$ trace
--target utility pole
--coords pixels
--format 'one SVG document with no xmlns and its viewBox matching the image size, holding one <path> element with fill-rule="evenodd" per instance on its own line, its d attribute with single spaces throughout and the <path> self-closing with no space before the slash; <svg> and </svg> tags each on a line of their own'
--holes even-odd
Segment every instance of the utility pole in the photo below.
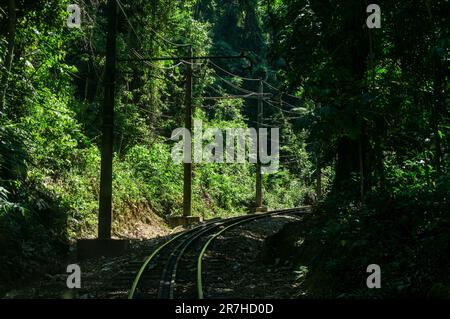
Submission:
<svg viewBox="0 0 450 319">
<path fill-rule="evenodd" d="M 194 56 L 192 45 L 186 45 L 190 47 L 188 56 L 176 57 L 147 57 L 136 59 L 119 59 L 119 61 L 181 61 L 187 61 L 186 89 L 185 108 L 185 128 L 191 132 L 192 132 L 193 95 L 193 61 L 200 60 L 215 60 L 244 59 L 250 62 L 250 69 L 252 69 L 252 60 L 243 54 L 231 56 Z M 185 163 L 184 164 L 183 191 L 183 216 L 173 216 L 169 219 L 169 223 L 174 227 L 181 225 L 187 225 L 191 223 L 197 222 L 199 218 L 191 215 L 192 207 L 192 163 Z M 191 162 L 192 162 L 192 143 L 191 145 Z"/>
<path fill-rule="evenodd" d="M 260 80 L 259 89 L 258 103 L 257 118 L 257 161 L 256 184 L 256 203 L 255 201 L 256 212 L 261 211 L 262 209 L 263 198 L 262 189 L 262 173 L 261 169 L 260 150 L 260 137 L 259 130 L 261 126 L 263 119 L 263 82 L 264 81 Z"/>
<path fill-rule="evenodd" d="M 193 51 L 192 46 L 190 46 L 189 49 L 187 69 L 186 86 L 185 111 L 185 128 L 190 132 L 192 137 L 192 101 L 193 79 L 193 59 L 192 61 Z M 184 174 L 183 197 L 183 216 L 186 217 L 191 216 L 192 200 L 192 144 L 190 145 L 191 155 L 190 153 L 191 161 L 188 163 L 184 163 Z"/>
<path fill-rule="evenodd" d="M 104 80 L 105 89 L 102 116 L 103 121 L 102 126 L 101 165 L 99 206 L 98 223 L 98 239 L 80 239 L 77 243 L 77 254 L 79 259 L 103 256 L 113 257 L 121 255 L 126 251 L 128 244 L 127 240 L 111 240 L 112 204 L 112 166 L 113 162 L 114 120 L 115 84 L 116 62 L 116 38 L 117 16 L 117 0 L 108 0 L 107 5 L 107 21 L 106 62 Z"/>
<path fill-rule="evenodd" d="M 112 205 L 112 174 L 114 127 L 114 113 L 115 91 L 116 48 L 117 0 L 108 0 L 107 6 L 108 22 L 106 50 L 106 60 L 104 82 L 105 86 L 102 116 L 103 121 L 102 132 L 101 167 L 100 190 L 98 224 L 98 239 L 111 239 Z"/>
</svg>

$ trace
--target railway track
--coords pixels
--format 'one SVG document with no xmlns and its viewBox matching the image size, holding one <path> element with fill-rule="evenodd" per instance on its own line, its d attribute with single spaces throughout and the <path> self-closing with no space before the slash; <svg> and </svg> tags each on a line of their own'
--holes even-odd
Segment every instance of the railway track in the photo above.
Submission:
<svg viewBox="0 0 450 319">
<path fill-rule="evenodd" d="M 213 241 L 223 233 L 235 227 L 260 219 L 272 217 L 278 215 L 299 214 L 303 214 L 308 211 L 308 207 L 296 208 L 272 211 L 267 213 L 252 215 L 242 216 L 221 220 L 210 221 L 178 234 L 159 246 L 145 259 L 137 273 L 128 294 L 128 299 L 142 299 L 155 298 L 164 299 L 187 298 L 197 298 L 201 299 L 205 298 L 203 289 L 202 270 L 202 261 L 205 254 Z"/>
</svg>

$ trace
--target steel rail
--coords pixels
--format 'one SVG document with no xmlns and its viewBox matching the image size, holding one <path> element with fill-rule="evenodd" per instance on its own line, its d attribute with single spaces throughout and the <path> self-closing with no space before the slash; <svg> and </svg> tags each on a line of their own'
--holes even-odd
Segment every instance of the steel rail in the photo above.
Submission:
<svg viewBox="0 0 450 319">
<path fill-rule="evenodd" d="M 197 226 L 187 231 L 181 232 L 170 239 L 156 248 L 145 260 L 139 270 L 133 282 L 130 290 L 128 295 L 128 299 L 133 299 L 135 295 L 137 287 L 147 267 L 154 258 L 165 248 L 170 244 L 174 242 L 183 236 L 188 235 L 202 228 L 208 227 L 211 224 L 218 223 L 218 221 L 211 221 L 211 222 Z M 225 220 L 228 221 L 243 218 L 242 216 L 238 216 Z M 189 236 L 187 240 L 190 238 Z"/>
<path fill-rule="evenodd" d="M 151 255 L 148 256 L 143 263 L 138 272 L 134 280 L 131 288 L 128 295 L 128 299 L 133 299 L 137 286 L 138 285 L 145 270 L 149 264 L 159 252 L 163 250 L 164 248 L 177 239 L 194 231 L 203 227 L 205 227 L 205 225 L 201 225 L 187 231 L 181 232 L 173 237 L 172 238 L 156 248 Z"/>
<path fill-rule="evenodd" d="M 221 225 L 212 224 L 204 229 L 197 232 L 191 236 L 187 238 L 177 246 L 171 254 L 169 258 L 168 265 L 164 269 L 163 275 L 160 284 L 160 288 L 158 294 L 158 299 L 163 299 L 167 297 L 172 300 L 175 286 L 176 274 L 179 262 L 181 258 L 186 250 L 192 243 L 194 241 L 200 237 L 205 233 Z M 167 282 L 166 278 L 169 274 L 170 278 Z M 169 270 L 170 274 L 166 273 Z M 170 266 L 172 269 L 168 270 Z M 166 289 L 169 288 L 168 292 Z"/>
<path fill-rule="evenodd" d="M 232 228 L 236 227 L 245 223 L 253 221 L 259 219 L 270 217 L 275 215 L 279 215 L 297 213 L 306 213 L 304 212 L 300 212 L 308 207 L 303 207 L 299 208 L 295 208 L 291 209 L 279 210 L 255 216 L 252 217 L 254 218 L 242 220 L 231 224 L 225 227 L 210 237 L 206 243 L 204 244 L 200 253 L 197 260 L 197 295 L 199 299 L 204 299 L 203 287 L 202 278 L 202 261 L 205 254 L 209 246 L 215 239 L 226 231 Z"/>
<path fill-rule="evenodd" d="M 202 280 L 201 276 L 202 258 L 212 241 L 226 231 L 233 227 L 258 219 L 268 217 L 279 214 L 287 214 L 308 208 L 306 207 L 297 208 L 285 209 L 254 215 L 238 216 L 219 221 L 215 220 L 195 227 L 187 231 L 181 232 L 156 248 L 145 260 L 139 270 L 133 282 L 127 298 L 132 300 L 135 296 L 137 288 L 148 266 L 155 258 L 155 257 L 171 244 L 184 237 L 186 237 L 171 251 L 163 271 L 158 291 L 158 298 L 173 298 L 176 278 L 178 265 L 187 248 L 195 241 L 203 236 L 217 228 L 225 226 L 225 227 L 213 234 L 203 246 L 197 260 L 197 293 L 199 298 L 203 299 Z"/>
<path fill-rule="evenodd" d="M 187 238 L 177 246 L 171 254 L 168 261 L 167 266 L 165 267 L 162 279 L 160 283 L 160 288 L 158 294 L 158 299 L 165 299 L 163 298 L 173 299 L 176 282 L 176 276 L 179 262 L 184 254 L 187 248 L 196 240 L 200 238 L 205 234 L 217 228 L 222 226 L 237 221 L 235 220 L 244 221 L 254 218 L 251 214 L 250 216 L 238 216 L 228 219 L 222 221 L 214 222 L 209 225 L 203 229 L 193 234 Z M 167 278 L 169 274 L 171 278 Z M 170 274 L 166 273 L 169 270 Z M 172 269 L 168 270 L 170 266 Z"/>
</svg>

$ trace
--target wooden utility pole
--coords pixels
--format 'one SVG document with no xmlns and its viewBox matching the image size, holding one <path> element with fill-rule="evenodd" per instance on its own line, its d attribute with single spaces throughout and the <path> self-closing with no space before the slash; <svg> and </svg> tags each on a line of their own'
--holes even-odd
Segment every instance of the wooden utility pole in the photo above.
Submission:
<svg viewBox="0 0 450 319">
<path fill-rule="evenodd" d="M 260 137 L 259 130 L 261 126 L 263 119 L 263 82 L 264 81 L 260 80 L 259 89 L 257 119 L 257 161 L 256 184 L 256 203 L 255 201 L 256 210 L 259 210 L 262 206 L 263 201 L 262 186 L 262 173 L 261 169 L 260 150 Z"/>
<path fill-rule="evenodd" d="M 186 87 L 185 110 L 185 128 L 190 132 L 192 137 L 192 107 L 193 73 L 193 66 L 192 62 L 193 50 L 191 45 L 189 51 L 187 68 Z M 191 161 L 188 163 L 184 163 L 184 177 L 183 200 L 183 217 L 191 216 L 192 196 L 192 143 L 190 146 L 191 153 L 190 156 Z"/>
<path fill-rule="evenodd" d="M 116 36 L 117 14 L 117 4 L 116 0 L 108 0 L 107 6 L 108 22 L 106 50 L 106 60 L 104 82 L 105 87 L 104 96 L 104 101 L 102 113 L 103 124 L 102 129 L 101 170 L 99 207 L 98 226 L 98 239 L 111 239 L 112 207 L 112 172 L 113 156 L 114 126 L 115 79 L 116 57 Z"/>
</svg>

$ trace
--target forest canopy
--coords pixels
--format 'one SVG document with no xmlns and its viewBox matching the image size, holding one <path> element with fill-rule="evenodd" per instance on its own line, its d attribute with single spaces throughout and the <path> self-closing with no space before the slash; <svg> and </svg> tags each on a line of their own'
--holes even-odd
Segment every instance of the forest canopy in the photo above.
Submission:
<svg viewBox="0 0 450 319">
<path fill-rule="evenodd" d="M 130 236 L 137 225 L 155 223 L 183 213 L 183 166 L 172 162 L 170 133 L 185 122 L 186 75 L 190 66 L 193 71 L 193 119 L 202 120 L 204 127 L 245 128 L 260 125 L 280 128 L 280 169 L 275 174 L 263 175 L 264 205 L 272 209 L 314 204 L 315 213 L 296 232 L 308 243 L 315 242 L 321 254 L 319 272 L 342 279 L 321 295 L 363 296 L 351 274 L 374 259 L 385 259 L 392 282 L 383 294 L 450 295 L 450 257 L 440 252 L 450 249 L 450 110 L 449 106 L 450 42 L 449 1 L 376 1 L 381 9 L 381 28 L 367 28 L 367 3 L 356 0 L 137 0 L 117 1 L 116 73 L 113 154 L 113 236 Z M 74 1 L 62 0 L 36 1 L 10 0 L 0 3 L 0 279 L 6 281 L 19 275 L 29 276 L 59 262 L 77 238 L 96 238 L 100 179 L 102 111 L 105 87 L 107 27 L 107 0 Z M 212 163 L 194 165 L 192 214 L 208 218 L 245 214 L 254 205 L 256 167 L 250 163 Z M 171 60 L 146 61 L 145 57 L 187 57 L 191 46 L 193 56 L 238 56 L 245 53 L 247 59 L 199 61 Z M 81 28 L 67 28 L 67 6 L 75 2 L 81 9 Z M 263 124 L 257 121 L 257 100 L 243 97 L 260 90 L 271 96 L 264 104 Z"/>
</svg>

